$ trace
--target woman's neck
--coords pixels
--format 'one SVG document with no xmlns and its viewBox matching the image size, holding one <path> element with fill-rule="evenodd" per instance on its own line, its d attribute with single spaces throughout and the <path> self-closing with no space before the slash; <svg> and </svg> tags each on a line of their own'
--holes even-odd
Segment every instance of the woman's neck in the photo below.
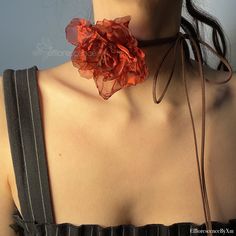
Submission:
<svg viewBox="0 0 236 236">
<path fill-rule="evenodd" d="M 137 38 L 143 40 L 144 40 L 174 36 L 179 31 L 180 27 L 182 5 L 182 1 L 176 0 L 98 0 L 93 0 L 94 19 L 96 23 L 97 20 L 110 19 L 130 15 L 131 19 L 129 27 L 133 35 Z M 131 109 L 134 110 L 134 104 L 139 110 L 147 102 L 153 103 L 152 100 L 152 79 L 165 53 L 171 45 L 169 42 L 168 44 L 152 46 L 143 49 L 146 55 L 146 61 L 150 75 L 148 79 L 142 84 L 124 89 L 113 96 L 110 100 L 120 100 L 122 103 L 129 104 Z M 177 63 L 173 78 L 164 99 L 168 107 L 177 107 L 177 104 L 181 105 L 185 100 L 183 87 L 181 76 L 180 63 Z M 166 83 L 170 72 L 173 61 L 173 56 L 168 58 L 165 66 L 161 71 L 159 78 L 161 82 L 161 89 L 157 88 L 157 93 L 160 94 L 164 87 L 163 87 Z M 148 101 L 143 100 L 148 98 Z"/>
<path fill-rule="evenodd" d="M 176 34 L 179 30 L 180 23 L 181 17 L 182 4 L 182 0 L 129 0 L 93 0 L 93 8 L 94 18 L 95 22 L 104 18 L 111 19 L 127 15 L 131 15 L 131 19 L 129 27 L 134 36 L 140 39 L 150 39 L 162 37 L 172 36 Z"/>
</svg>

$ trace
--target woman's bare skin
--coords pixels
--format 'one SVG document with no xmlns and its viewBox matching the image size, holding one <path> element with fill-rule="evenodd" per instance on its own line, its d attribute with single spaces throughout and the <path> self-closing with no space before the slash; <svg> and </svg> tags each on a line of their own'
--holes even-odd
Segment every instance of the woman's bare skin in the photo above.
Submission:
<svg viewBox="0 0 236 236">
<path fill-rule="evenodd" d="M 69 222 L 76 225 L 93 223 L 106 226 L 130 223 L 137 225 L 153 223 L 171 224 L 184 221 L 200 223 L 204 221 L 194 148 L 192 128 L 186 102 L 184 110 L 172 110 L 168 119 L 164 104 L 154 104 L 151 99 L 147 103 L 154 107 L 149 115 L 146 107 L 134 114 L 122 104 L 118 98 L 119 94 L 113 95 L 116 99 L 106 101 L 99 97 L 93 81 L 80 78 L 76 69 L 68 62 L 54 68 L 39 71 L 38 76 L 46 149 L 53 201 L 57 223 Z M 206 155 L 206 180 L 211 210 L 212 220 L 226 222 L 232 218 L 236 218 L 236 205 L 234 200 L 236 196 L 235 173 L 236 160 L 235 156 L 236 150 L 235 145 L 236 127 L 235 123 L 236 115 L 235 109 L 236 101 L 235 92 L 236 86 L 235 75 L 228 84 L 220 85 L 207 84 L 207 98 Z M 3 149 L 1 154 L 7 161 L 9 182 L 15 206 L 20 209 L 6 128 L 1 134 L 4 138 Z M 196 119 L 196 127 L 198 131 L 198 140 L 200 140 L 201 116 L 201 91 L 199 87 L 191 98 Z M 76 75 L 77 87 L 71 87 L 67 74 L 68 68 Z M 208 78 L 214 79 L 218 76 L 227 75 L 223 72 L 218 72 L 211 70 L 206 70 Z M 218 106 L 212 106 L 218 98 Z"/>
<path fill-rule="evenodd" d="M 38 79 L 46 150 L 54 209 L 57 224 L 68 222 L 76 225 L 85 224 L 96 224 L 107 226 L 131 223 L 137 226 L 154 223 L 171 224 L 185 221 L 200 224 L 204 222 L 204 218 L 197 169 L 192 128 L 181 76 L 181 68 L 179 63 L 167 93 L 160 104 L 155 104 L 152 99 L 152 77 L 142 84 L 119 91 L 106 101 L 100 97 L 93 81 L 80 78 L 77 70 L 70 61 L 53 68 L 39 70 Z M 212 220 L 224 222 L 236 217 L 236 187 L 235 183 L 236 149 L 235 143 L 236 133 L 236 78 L 235 74 L 230 82 L 222 85 L 206 84 L 206 135 L 205 164 L 206 180 Z M 152 0 L 93 0 L 95 20 L 131 15 L 130 29 L 137 38 L 144 39 L 172 36 L 179 31 L 182 5 L 182 1 Z M 0 189 L 5 194 L 1 201 L 2 212 L 0 230 L 3 235 L 10 235 L 9 229 L 5 227 L 12 221 L 10 213 L 16 206 L 21 212 L 19 203 L 8 138 L 6 120 L 2 93 L 0 93 L 0 166 L 4 167 L 0 177 Z M 201 82 L 195 70 L 186 65 L 186 75 L 198 138 L 198 147 L 200 152 L 201 122 Z M 166 50 L 166 46 L 145 49 L 148 68 L 153 76 Z M 205 67 L 204 71 L 209 80 L 222 80 L 227 77 L 225 72 L 218 72 Z M 165 77 L 170 71 L 171 67 L 167 66 L 162 72 L 158 89 L 158 95 L 166 82 Z M 170 65 L 171 59 L 166 65 Z"/>
</svg>

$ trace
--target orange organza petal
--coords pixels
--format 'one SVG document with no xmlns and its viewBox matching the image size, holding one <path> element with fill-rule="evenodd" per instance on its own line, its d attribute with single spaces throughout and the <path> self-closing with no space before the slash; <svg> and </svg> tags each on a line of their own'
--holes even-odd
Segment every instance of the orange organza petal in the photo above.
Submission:
<svg viewBox="0 0 236 236">
<path fill-rule="evenodd" d="M 77 18 L 75 18 L 71 20 L 71 21 L 67 26 L 65 30 L 67 39 L 71 44 L 76 45 L 83 43 L 83 41 L 87 38 L 91 37 L 94 32 L 92 28 L 92 26 L 90 22 L 85 19 Z"/>
<path fill-rule="evenodd" d="M 148 70 L 145 61 L 145 54 L 141 49 L 137 47 L 137 40 L 130 32 L 128 27 L 130 20 L 130 15 L 125 17 L 122 17 L 111 20 L 104 19 L 103 21 L 98 21 L 94 26 L 88 21 L 84 19 L 74 18 L 66 28 L 66 37 L 69 42 L 76 46 L 72 54 L 71 59 L 74 66 L 78 68 L 81 76 L 88 79 L 93 78 L 100 95 L 106 100 L 119 90 L 142 82 L 147 78 Z"/>
</svg>

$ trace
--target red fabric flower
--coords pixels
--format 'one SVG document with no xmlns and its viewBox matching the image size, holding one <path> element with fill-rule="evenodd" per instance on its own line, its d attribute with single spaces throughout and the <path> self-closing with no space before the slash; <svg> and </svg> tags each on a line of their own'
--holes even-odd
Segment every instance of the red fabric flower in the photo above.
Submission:
<svg viewBox="0 0 236 236">
<path fill-rule="evenodd" d="M 75 18 L 72 20 L 66 28 L 66 37 L 69 42 L 76 46 L 72 54 L 71 59 L 74 66 L 77 67 L 81 76 L 89 79 L 93 78 L 100 94 L 104 99 L 108 99 L 110 97 L 117 91 L 123 88 L 143 82 L 149 73 L 145 61 L 145 54 L 141 49 L 137 47 L 138 43 L 135 37 L 130 32 L 128 27 L 131 17 L 126 15 L 126 17 L 122 17 L 111 20 L 104 19 L 103 21 L 99 21 L 94 25 L 85 19 Z"/>
</svg>

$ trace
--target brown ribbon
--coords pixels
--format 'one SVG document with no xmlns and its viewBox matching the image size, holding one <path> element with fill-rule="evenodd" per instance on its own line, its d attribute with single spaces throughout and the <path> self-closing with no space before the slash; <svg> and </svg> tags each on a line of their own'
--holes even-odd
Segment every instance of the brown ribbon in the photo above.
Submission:
<svg viewBox="0 0 236 236">
<path fill-rule="evenodd" d="M 197 39 L 199 43 L 205 46 L 223 62 L 228 69 L 229 75 L 225 81 L 217 82 L 211 81 L 204 77 L 203 68 L 203 63 L 201 58 L 201 54 L 197 44 L 196 40 L 193 36 L 179 32 L 176 36 L 172 37 L 143 41 L 138 39 L 139 46 L 144 47 L 157 44 L 161 44 L 170 42 L 174 41 L 173 45 L 168 49 L 156 72 L 154 76 L 153 83 L 153 99 L 156 104 L 161 102 L 166 92 L 172 78 L 174 72 L 177 59 L 177 46 L 180 45 L 181 55 L 182 73 L 182 77 L 185 87 L 185 91 L 192 124 L 194 139 L 198 172 L 199 180 L 201 192 L 206 227 L 209 231 L 206 233 L 211 236 L 212 236 L 212 227 L 210 211 L 205 180 L 204 165 L 204 159 L 205 137 L 205 125 L 206 113 L 205 108 L 206 104 L 205 99 L 205 81 L 212 83 L 220 84 L 227 83 L 232 77 L 233 73 L 232 68 L 227 60 L 218 53 L 208 44 L 199 39 Z M 201 78 L 202 98 L 202 120 L 201 153 L 201 165 L 200 167 L 199 160 L 198 146 L 197 141 L 195 127 L 192 111 L 190 103 L 187 85 L 185 75 L 185 66 L 184 49 L 184 45 L 185 39 L 189 40 L 192 50 L 196 52 L 196 56 L 194 53 L 195 60 L 197 59 L 200 77 Z M 157 100 L 156 93 L 156 89 L 159 72 L 167 57 L 173 47 L 174 47 L 174 61 L 169 78 L 163 91 L 160 97 Z"/>
</svg>

